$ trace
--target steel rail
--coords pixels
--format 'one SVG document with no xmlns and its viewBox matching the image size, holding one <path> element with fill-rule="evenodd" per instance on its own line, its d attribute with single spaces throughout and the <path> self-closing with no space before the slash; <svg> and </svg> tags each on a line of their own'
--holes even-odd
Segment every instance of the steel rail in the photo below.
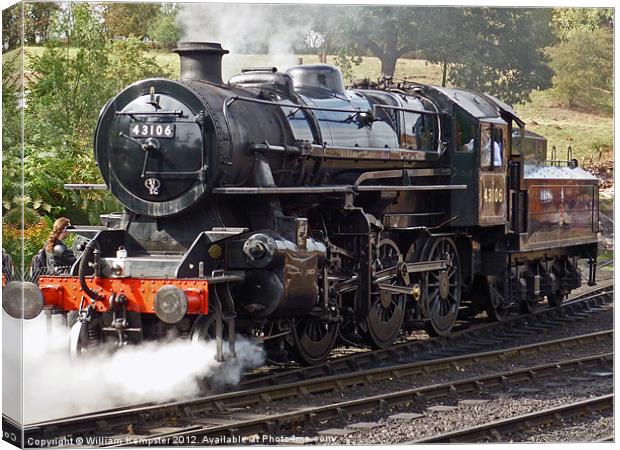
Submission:
<svg viewBox="0 0 620 450">
<path fill-rule="evenodd" d="M 135 442 L 130 439 L 125 443 L 108 446 L 119 447 L 133 446 L 137 441 L 141 445 L 160 444 L 181 438 L 202 439 L 206 438 L 239 437 L 268 433 L 273 434 L 293 430 L 297 427 L 309 424 L 313 426 L 337 418 L 368 414 L 374 412 L 386 412 L 392 408 L 410 405 L 424 399 L 453 396 L 457 394 L 477 392 L 485 388 L 501 387 L 509 383 L 529 382 L 536 377 L 540 378 L 577 371 L 610 363 L 613 359 L 613 353 L 562 361 L 544 365 L 531 367 L 427 386 L 382 394 L 359 399 L 315 407 L 304 408 L 296 411 L 270 415 L 258 418 L 242 420 L 229 420 L 226 424 L 214 426 L 192 425 L 177 431 L 141 436 Z"/>
<path fill-rule="evenodd" d="M 614 394 L 598 397 L 544 410 L 495 421 L 485 424 L 404 443 L 405 444 L 436 443 L 471 443 L 485 441 L 498 442 L 504 436 L 518 432 L 526 432 L 536 427 L 558 423 L 565 419 L 571 419 L 583 416 L 590 416 L 594 414 L 608 411 L 613 409 Z"/>
<path fill-rule="evenodd" d="M 602 443 L 615 442 L 615 436 L 612 432 L 612 434 L 607 435 L 602 438 L 597 440 L 596 443 Z"/>
<path fill-rule="evenodd" d="M 119 408 L 103 412 L 41 422 L 27 426 L 24 431 L 28 435 L 36 435 L 45 434 L 47 429 L 55 435 L 86 432 L 99 428 L 117 428 L 138 422 L 162 420 L 180 415 L 191 416 L 220 413 L 231 408 L 240 408 L 256 406 L 260 403 L 295 398 L 302 398 L 310 394 L 324 393 L 343 390 L 351 386 L 364 385 L 376 382 L 428 374 L 435 371 L 455 369 L 491 361 L 504 360 L 511 357 L 523 355 L 527 356 L 543 352 L 596 342 L 613 340 L 613 330 L 604 331 L 539 343 L 468 355 L 398 365 L 386 368 L 379 368 L 295 382 L 279 386 L 272 386 L 209 396 L 194 400 L 134 408 L 123 410 Z"/>
</svg>

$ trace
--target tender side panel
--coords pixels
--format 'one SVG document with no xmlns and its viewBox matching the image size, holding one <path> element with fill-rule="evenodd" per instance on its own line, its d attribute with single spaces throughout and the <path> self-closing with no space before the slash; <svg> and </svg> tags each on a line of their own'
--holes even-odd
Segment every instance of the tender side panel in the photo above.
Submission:
<svg viewBox="0 0 620 450">
<path fill-rule="evenodd" d="M 550 246 L 559 246 L 590 242 L 597 239 L 596 234 L 598 230 L 597 203 L 598 197 L 597 184 L 583 180 L 546 180 L 535 179 L 526 181 L 528 196 L 528 235 L 527 246 L 539 248 Z"/>
</svg>

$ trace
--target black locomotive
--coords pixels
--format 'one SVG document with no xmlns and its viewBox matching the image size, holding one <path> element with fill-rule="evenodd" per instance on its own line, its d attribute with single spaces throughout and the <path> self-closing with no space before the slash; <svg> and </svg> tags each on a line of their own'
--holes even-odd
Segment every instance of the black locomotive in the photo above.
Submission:
<svg viewBox="0 0 620 450">
<path fill-rule="evenodd" d="M 5 306 L 14 315 L 35 316 L 43 307 L 57 312 L 80 311 L 73 343 L 76 353 L 102 341 L 131 342 L 160 337 L 172 332 L 194 339 L 217 339 L 219 359 L 226 355 L 221 343 L 227 341 L 232 356 L 237 331 L 261 340 L 273 358 L 293 358 L 308 365 L 324 360 L 339 339 L 380 348 L 392 345 L 403 332 L 424 326 L 432 335 L 448 335 L 458 319 L 483 311 L 500 321 L 513 310 L 529 311 L 544 300 L 555 306 L 582 282 L 577 259 L 586 258 L 590 264 L 589 283 L 595 282 L 598 222 L 598 180 L 571 161 L 547 161 L 546 139 L 528 131 L 510 107 L 490 96 L 464 90 L 388 81 L 345 89 L 340 71 L 331 65 L 300 65 L 282 73 L 273 68 L 249 68 L 225 83 L 221 80 L 221 58 L 227 51 L 213 43 L 182 43 L 176 51 L 181 57 L 181 80 L 145 79 L 125 88 L 102 109 L 95 136 L 95 158 L 107 186 L 126 208 L 123 213 L 103 216 L 104 226 L 77 228 L 76 251 L 81 255 L 67 276 L 42 276 L 26 295 L 24 312 Z"/>
</svg>

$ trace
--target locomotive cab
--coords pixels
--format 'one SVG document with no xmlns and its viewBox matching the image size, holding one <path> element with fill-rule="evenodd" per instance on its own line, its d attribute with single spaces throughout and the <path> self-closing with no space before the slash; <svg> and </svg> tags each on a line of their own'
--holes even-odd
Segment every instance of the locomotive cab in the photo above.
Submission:
<svg viewBox="0 0 620 450">
<path fill-rule="evenodd" d="M 500 109 L 490 98 L 464 90 L 437 88 L 441 93 L 449 98 L 453 109 L 452 133 L 455 137 L 452 144 L 451 163 L 454 169 L 452 177 L 453 183 L 465 183 L 471 188 L 465 191 L 456 191 L 451 194 L 452 212 L 456 217 L 455 223 L 459 225 L 488 227 L 503 226 L 507 232 L 509 228 L 507 181 L 509 177 L 508 168 L 510 164 L 511 149 L 512 111 Z"/>
</svg>

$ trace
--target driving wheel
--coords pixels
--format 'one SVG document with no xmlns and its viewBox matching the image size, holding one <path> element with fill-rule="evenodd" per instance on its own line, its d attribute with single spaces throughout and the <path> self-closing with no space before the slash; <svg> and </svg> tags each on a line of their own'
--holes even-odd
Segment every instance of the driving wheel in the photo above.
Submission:
<svg viewBox="0 0 620 450">
<path fill-rule="evenodd" d="M 397 286 L 402 284 L 396 270 L 392 275 L 381 276 L 379 272 L 396 267 L 403 260 L 396 243 L 389 239 L 379 240 L 376 258 L 373 264 L 373 273 L 380 275 L 374 277 L 371 288 L 370 307 L 365 323 L 367 340 L 373 348 L 387 348 L 397 339 L 400 334 L 405 314 L 406 294 L 396 293 L 379 288 L 379 284 Z"/>
<path fill-rule="evenodd" d="M 423 260 L 430 261 L 448 260 L 448 268 L 426 272 L 423 285 L 423 310 L 425 314 L 425 329 L 431 336 L 444 336 L 448 335 L 456 322 L 460 306 L 461 292 L 461 273 L 458 252 L 454 243 L 449 237 L 430 238 L 425 245 Z"/>
<path fill-rule="evenodd" d="M 338 333 L 338 323 L 327 321 L 316 315 L 309 315 L 294 320 L 293 327 L 293 334 L 296 352 L 299 362 L 308 365 L 312 365 L 320 363 L 326 360 L 334 346 Z"/>
</svg>

